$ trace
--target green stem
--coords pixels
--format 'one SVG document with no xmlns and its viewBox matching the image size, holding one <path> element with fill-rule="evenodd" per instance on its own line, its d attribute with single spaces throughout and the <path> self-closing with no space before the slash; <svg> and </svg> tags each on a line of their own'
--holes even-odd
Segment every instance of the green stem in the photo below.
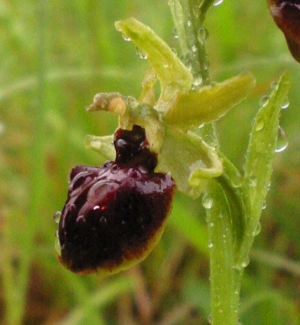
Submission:
<svg viewBox="0 0 300 325">
<path fill-rule="evenodd" d="M 233 227 L 232 210 L 229 201 L 234 201 L 227 197 L 226 189 L 223 188 L 223 182 L 211 181 L 203 198 L 206 211 L 209 237 L 210 259 L 211 301 L 211 323 L 214 325 L 236 325 L 238 322 L 238 309 L 242 270 L 235 267 L 236 263 L 237 229 L 243 227 Z M 177 33 L 185 62 L 191 69 L 194 79 L 194 87 L 196 88 L 199 84 L 195 82 L 199 75 L 202 79 L 201 85 L 210 85 L 209 64 L 207 57 L 205 45 L 208 35 L 207 31 L 203 26 L 206 13 L 213 3 L 213 0 L 205 0 L 201 2 L 194 0 L 169 0 Z M 212 122 L 211 124 L 205 124 L 201 131 L 200 136 L 206 139 L 206 137 L 213 137 L 215 145 L 219 145 L 215 130 L 215 126 Z"/>
<path fill-rule="evenodd" d="M 207 30 L 202 25 L 206 12 L 213 2 L 214 1 L 205 1 L 200 6 L 200 1 L 186 0 L 170 0 L 169 2 L 178 36 L 183 56 L 184 63 L 190 68 L 194 78 L 194 87 L 197 87 L 201 85 L 210 85 L 209 65 L 205 45 L 208 35 Z"/>
</svg>

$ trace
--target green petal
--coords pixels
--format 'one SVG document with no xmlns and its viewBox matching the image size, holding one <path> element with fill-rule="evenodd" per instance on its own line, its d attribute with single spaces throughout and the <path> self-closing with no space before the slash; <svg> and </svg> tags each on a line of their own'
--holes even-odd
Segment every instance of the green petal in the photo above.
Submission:
<svg viewBox="0 0 300 325">
<path fill-rule="evenodd" d="M 229 111 L 233 107 L 245 98 L 253 88 L 255 85 L 255 80 L 251 73 L 245 73 L 214 85 L 200 88 L 196 91 L 183 94 L 178 94 L 172 104 L 168 108 L 165 114 L 164 119 L 165 122 L 171 124 L 176 125 L 184 129 L 192 128 L 218 119 Z"/>
<path fill-rule="evenodd" d="M 123 35 L 131 39 L 134 44 L 141 50 L 147 54 L 147 58 L 157 75 L 161 84 L 162 92 L 162 99 L 167 100 L 168 95 L 174 93 L 174 91 L 180 91 L 184 92 L 190 90 L 193 80 L 192 75 L 171 49 L 162 39 L 158 37 L 152 29 L 133 18 L 129 18 L 124 20 L 116 22 L 115 25 L 118 31 L 122 32 Z"/>
<path fill-rule="evenodd" d="M 176 183 L 179 191 L 180 191 L 194 198 L 199 197 L 205 188 L 208 180 L 221 175 L 223 170 L 222 163 L 217 154 L 214 148 L 208 146 L 202 139 L 192 132 L 185 133 L 177 129 L 170 127 L 165 127 L 165 136 L 161 154 L 159 156 L 158 170 L 165 172 L 170 172 Z"/>
<path fill-rule="evenodd" d="M 107 159 L 111 160 L 115 160 L 115 154 L 116 156 L 115 149 L 113 143 L 113 135 L 105 136 L 101 136 L 87 135 L 86 137 L 85 144 L 86 148 L 90 148 L 104 156 Z"/>
</svg>

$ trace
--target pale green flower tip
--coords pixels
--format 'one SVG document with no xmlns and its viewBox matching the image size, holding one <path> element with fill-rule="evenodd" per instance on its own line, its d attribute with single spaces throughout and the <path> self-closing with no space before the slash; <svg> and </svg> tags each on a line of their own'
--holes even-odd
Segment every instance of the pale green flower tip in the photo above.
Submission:
<svg viewBox="0 0 300 325">
<path fill-rule="evenodd" d="M 179 87 L 182 92 L 190 91 L 193 81 L 193 77 L 188 69 L 166 43 L 149 27 L 143 24 L 134 18 L 131 17 L 117 22 L 115 24 L 116 29 L 121 32 L 125 40 L 131 40 L 139 49 L 145 53 L 145 57 L 156 73 L 161 85 L 161 96 L 164 97 L 165 89 L 171 86 L 176 88 Z M 163 97 L 161 100 L 165 100 Z"/>
<path fill-rule="evenodd" d="M 115 151 L 113 143 L 113 135 L 105 136 L 101 136 L 87 135 L 85 141 L 85 147 L 93 150 L 99 153 L 107 159 L 112 160 L 116 159 L 115 158 Z"/>
</svg>

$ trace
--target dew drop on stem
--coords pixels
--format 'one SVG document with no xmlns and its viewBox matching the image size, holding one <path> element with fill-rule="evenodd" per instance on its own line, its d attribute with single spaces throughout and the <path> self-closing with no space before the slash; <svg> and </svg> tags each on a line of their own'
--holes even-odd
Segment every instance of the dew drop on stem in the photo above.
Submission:
<svg viewBox="0 0 300 325">
<path fill-rule="evenodd" d="M 200 27 L 197 33 L 197 36 L 198 40 L 201 44 L 205 43 L 208 39 L 209 35 L 209 33 L 207 29 L 203 27 Z"/>
</svg>

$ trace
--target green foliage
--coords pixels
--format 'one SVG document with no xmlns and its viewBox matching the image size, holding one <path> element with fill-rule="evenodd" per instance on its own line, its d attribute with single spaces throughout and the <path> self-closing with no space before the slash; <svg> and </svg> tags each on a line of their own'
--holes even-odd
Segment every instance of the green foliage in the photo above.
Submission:
<svg viewBox="0 0 300 325">
<path fill-rule="evenodd" d="M 55 256 L 54 243 L 56 226 L 52 218 L 53 213 L 62 207 L 66 198 L 68 172 L 71 167 L 78 164 L 98 165 L 103 162 L 100 156 L 84 147 L 85 134 L 110 135 L 117 126 L 115 118 L 106 113 L 88 114 L 84 111 L 96 93 L 117 91 L 125 95 L 139 97 L 143 72 L 149 67 L 135 55 L 133 46 L 124 41 L 113 25 L 115 21 L 133 16 L 151 26 L 180 55 L 177 42 L 172 35 L 173 24 L 167 1 L 42 1 L 38 2 L 11 0 L 0 2 L 1 67 L 0 86 L 0 129 L 1 133 L 0 162 L 1 183 L 0 188 L 0 279 L 0 322 L 7 325 L 30 324 L 64 324 L 76 317 L 77 324 L 97 324 L 152 323 L 154 316 L 160 323 L 187 324 L 206 324 L 209 315 L 208 278 L 208 253 L 205 215 L 201 202 L 178 195 L 166 232 L 160 245 L 140 267 L 107 280 L 73 275 L 60 266 Z M 298 85 L 300 81 L 297 64 L 290 57 L 283 37 L 272 22 L 264 2 L 238 1 L 224 0 L 223 4 L 210 10 L 206 18 L 206 26 L 210 35 L 207 44 L 212 80 L 224 80 L 245 70 L 251 70 L 257 80 L 257 85 L 251 97 L 229 112 L 226 117 L 217 122 L 221 150 L 242 170 L 252 121 L 258 109 L 259 98 L 268 93 L 269 85 L 287 70 L 290 77 L 289 109 L 282 112 L 280 122 L 288 137 L 289 145 L 284 152 L 276 154 L 271 188 L 267 196 L 267 206 L 262 215 L 262 231 L 255 241 L 256 250 L 251 253 L 251 263 L 245 271 L 242 291 L 241 312 L 241 324 L 297 324 L 299 320 L 299 294 L 295 288 L 299 280 L 300 239 L 297 232 L 300 227 L 299 208 L 299 124 L 300 118 Z M 261 258 L 261 251 L 270 258 Z"/>
</svg>

